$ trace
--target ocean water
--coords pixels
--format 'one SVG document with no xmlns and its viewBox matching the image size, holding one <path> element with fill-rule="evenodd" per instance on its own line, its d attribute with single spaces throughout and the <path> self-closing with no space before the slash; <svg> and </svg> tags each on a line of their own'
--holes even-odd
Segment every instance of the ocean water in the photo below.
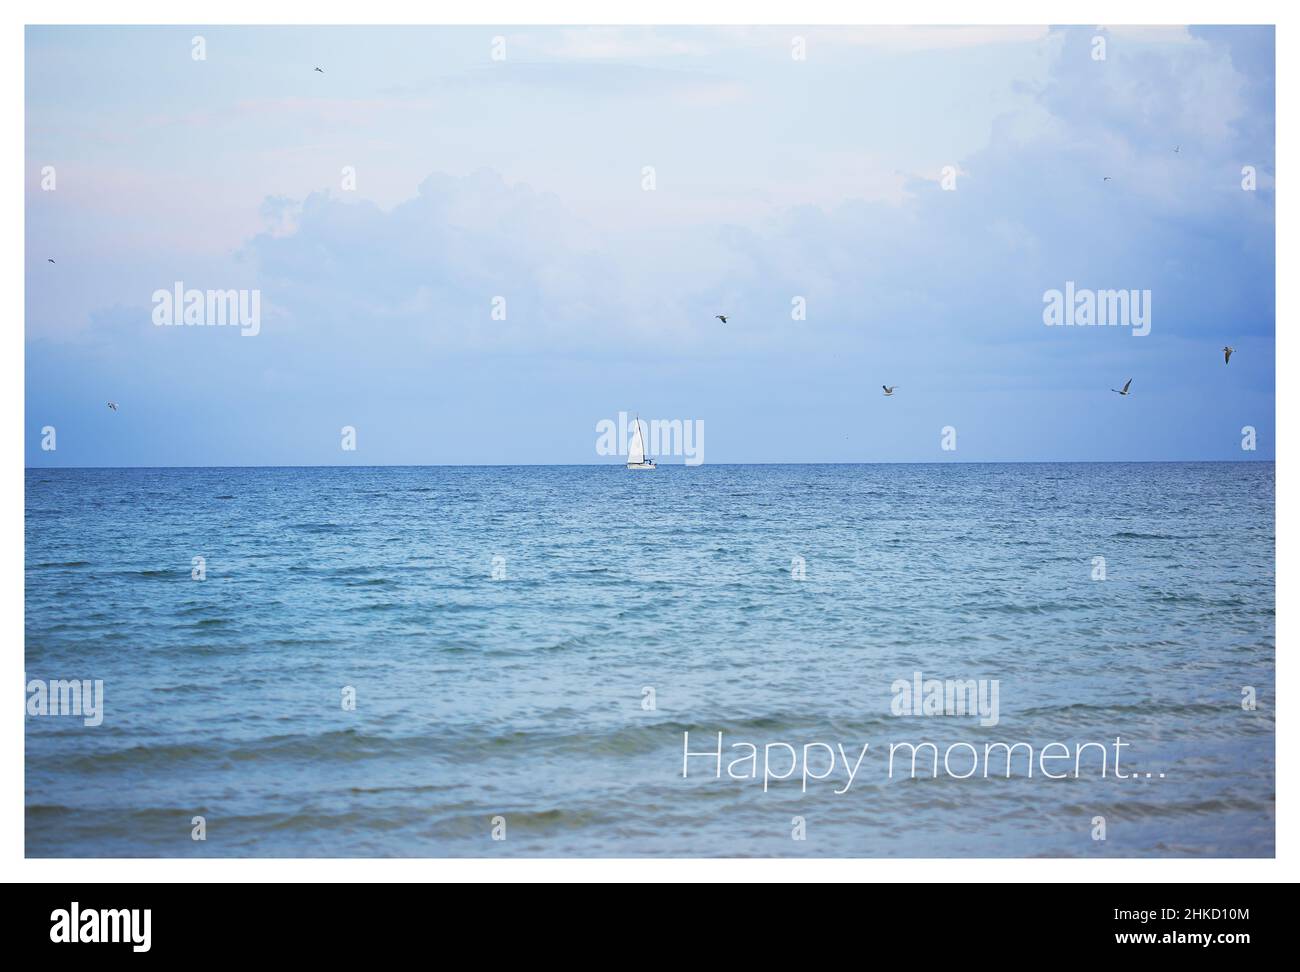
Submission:
<svg viewBox="0 0 1300 972">
<path fill-rule="evenodd" d="M 53 714 L 26 716 L 26 849 L 29 856 L 1069 856 L 1271 856 L 1274 852 L 1274 471 L 1272 463 L 665 466 L 650 474 L 611 467 L 417 467 L 28 470 L 26 478 L 26 678 L 103 680 L 103 723 Z M 998 681 L 998 724 L 965 714 L 893 715 L 897 682 L 922 678 Z M 1122 738 L 1121 779 L 1087 749 L 1077 778 L 1052 779 L 1075 760 L 1025 761 L 960 778 L 990 743 L 1112 743 Z M 935 742 L 940 775 L 929 777 L 928 749 L 913 780 L 907 756 L 888 774 L 888 747 Z M 849 788 L 844 767 L 816 780 L 841 745 L 852 763 L 868 747 Z M 692 751 L 715 750 L 722 731 L 724 758 L 683 758 L 685 732 Z M 206 818 L 206 841 L 192 840 L 193 817 Z M 205 580 L 193 579 L 194 557 L 205 557 Z"/>
</svg>

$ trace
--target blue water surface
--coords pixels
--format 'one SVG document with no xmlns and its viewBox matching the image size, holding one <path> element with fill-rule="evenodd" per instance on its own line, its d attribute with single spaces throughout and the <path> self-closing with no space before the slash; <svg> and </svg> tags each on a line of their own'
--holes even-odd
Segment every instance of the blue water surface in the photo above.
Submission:
<svg viewBox="0 0 1300 972">
<path fill-rule="evenodd" d="M 611 467 L 29 469 L 26 476 L 26 678 L 103 680 L 105 717 L 98 727 L 72 716 L 26 716 L 26 846 L 29 856 L 1271 856 L 1274 852 L 1274 469 L 1272 463 L 993 464 L 668 466 L 646 473 Z M 960 747 L 937 780 L 886 774 L 890 743 L 1006 743 L 1107 742 L 1123 739 L 1122 778 L 1098 775 L 1094 749 L 1077 780 L 982 771 L 961 780 L 972 758 Z M 998 680 L 1000 717 L 892 715 L 893 684 L 920 671 L 925 678 Z M 817 742 L 867 754 L 847 793 L 843 769 L 824 780 L 762 782 L 764 748 L 782 774 L 792 751 Z M 721 779 L 713 759 L 693 758 L 683 779 L 683 733 L 694 750 L 716 749 L 719 730 L 726 750 Z M 757 747 L 758 780 L 727 775 L 746 743 Z M 192 840 L 194 816 L 206 818 L 206 841 Z"/>
</svg>

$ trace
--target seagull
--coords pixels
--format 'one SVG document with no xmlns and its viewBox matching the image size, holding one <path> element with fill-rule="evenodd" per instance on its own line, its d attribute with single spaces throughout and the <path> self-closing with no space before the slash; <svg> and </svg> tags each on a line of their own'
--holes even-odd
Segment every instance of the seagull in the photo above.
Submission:
<svg viewBox="0 0 1300 972">
<path fill-rule="evenodd" d="M 1180 146 L 1176 146 L 1174 150 L 1174 151 L 1177 155 L 1180 151 Z"/>
<path fill-rule="evenodd" d="M 727 317 L 724 315 L 718 314 L 720 315 L 715 315 L 715 318 L 720 320 L 723 324 L 727 324 Z"/>
<path fill-rule="evenodd" d="M 118 410 L 118 406 L 116 402 L 109 401 L 106 406 L 110 409 L 115 412 Z"/>
<path fill-rule="evenodd" d="M 892 396 L 894 392 L 898 386 L 890 386 L 882 385 L 884 396 Z"/>
<path fill-rule="evenodd" d="M 1108 177 L 1103 177 L 1103 181 L 1111 181 L 1111 177 L 1110 177 L 1106 176 Z"/>
<path fill-rule="evenodd" d="M 1226 345 L 1223 349 L 1225 361 L 1225 365 L 1228 364 L 1230 356 L 1236 350 L 1233 348 Z"/>
<path fill-rule="evenodd" d="M 55 264 L 55 260 L 51 258 L 47 258 L 47 262 L 52 263 L 50 264 Z"/>
<path fill-rule="evenodd" d="M 1132 382 L 1132 378 L 1129 378 L 1125 383 L 1122 390 L 1112 389 L 1111 390 L 1122 396 L 1127 396 L 1129 393 L 1129 389 Z"/>
<path fill-rule="evenodd" d="M 322 68 L 318 67 L 313 68 L 315 72 L 324 73 Z"/>
</svg>

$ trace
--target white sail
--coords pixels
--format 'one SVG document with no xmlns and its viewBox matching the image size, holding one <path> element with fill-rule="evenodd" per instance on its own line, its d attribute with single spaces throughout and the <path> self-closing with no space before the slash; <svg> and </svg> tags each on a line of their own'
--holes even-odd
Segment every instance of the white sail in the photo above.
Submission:
<svg viewBox="0 0 1300 972">
<path fill-rule="evenodd" d="M 633 437 L 629 446 L 627 463 L 630 465 L 645 463 L 645 452 L 639 419 L 638 417 L 635 421 Z"/>
</svg>

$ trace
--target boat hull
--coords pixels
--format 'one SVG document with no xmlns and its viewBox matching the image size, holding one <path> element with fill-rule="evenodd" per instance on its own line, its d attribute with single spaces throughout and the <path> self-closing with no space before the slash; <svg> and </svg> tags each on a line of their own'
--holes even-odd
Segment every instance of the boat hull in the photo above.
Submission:
<svg viewBox="0 0 1300 972">
<path fill-rule="evenodd" d="M 656 464 L 652 461 L 649 461 L 641 463 L 627 463 L 625 468 L 632 470 L 652 470 L 656 468 Z"/>
</svg>

